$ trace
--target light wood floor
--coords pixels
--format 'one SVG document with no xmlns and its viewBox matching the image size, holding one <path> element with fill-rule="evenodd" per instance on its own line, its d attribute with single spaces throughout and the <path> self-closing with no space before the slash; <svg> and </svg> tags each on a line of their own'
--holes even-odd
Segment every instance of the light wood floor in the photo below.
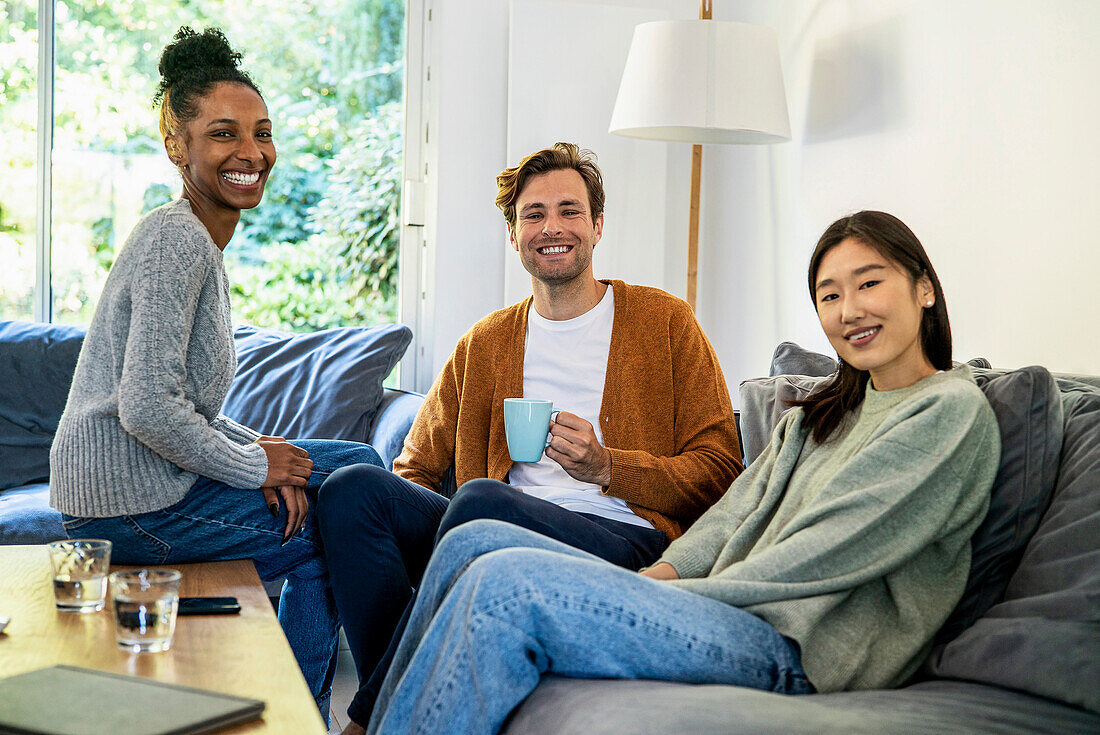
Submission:
<svg viewBox="0 0 1100 735">
<path fill-rule="evenodd" d="M 358 681 L 355 666 L 346 640 L 341 630 L 338 666 L 333 683 L 331 703 L 330 733 L 339 733 L 348 722 L 347 709 L 358 687 Z"/>
</svg>

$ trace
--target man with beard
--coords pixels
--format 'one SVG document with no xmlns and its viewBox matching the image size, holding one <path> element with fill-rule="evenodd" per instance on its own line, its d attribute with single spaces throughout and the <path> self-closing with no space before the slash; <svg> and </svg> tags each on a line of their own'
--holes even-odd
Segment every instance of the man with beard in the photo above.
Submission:
<svg viewBox="0 0 1100 735">
<path fill-rule="evenodd" d="M 454 526 L 481 517 L 518 524 L 635 571 L 654 562 L 668 545 L 725 492 L 742 468 L 733 412 L 717 356 L 686 303 L 658 289 L 593 277 L 592 254 L 603 233 L 605 195 L 593 154 L 567 142 L 533 153 L 499 175 L 497 204 L 506 218 L 511 243 L 531 277 L 533 296 L 481 319 L 462 338 L 428 393 L 392 472 L 363 464 L 335 472 L 321 489 L 317 511 L 337 605 L 362 684 L 349 711 L 349 733 L 362 732 L 388 665 L 386 650 L 436 541 Z M 550 425 L 550 442 L 538 462 L 512 462 L 505 439 L 503 400 L 510 397 L 548 399 L 559 411 Z M 452 471 L 457 492 L 448 501 L 444 484 Z"/>
</svg>

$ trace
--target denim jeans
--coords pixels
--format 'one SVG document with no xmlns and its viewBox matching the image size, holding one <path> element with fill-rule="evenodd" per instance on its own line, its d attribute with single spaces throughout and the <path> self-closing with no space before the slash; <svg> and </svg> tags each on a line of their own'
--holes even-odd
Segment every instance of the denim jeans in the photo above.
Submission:
<svg viewBox="0 0 1100 735">
<path fill-rule="evenodd" d="M 812 693 L 796 647 L 766 622 L 742 610 L 620 568 L 568 546 L 520 528 L 493 521 L 473 521 L 444 536 L 426 570 L 408 626 L 381 690 L 368 733 L 497 733 L 512 710 L 536 687 L 543 673 L 580 678 L 648 679 L 701 684 L 729 684 L 791 694 Z"/>
<path fill-rule="evenodd" d="M 653 529 L 570 511 L 491 479 L 478 479 L 465 483 L 451 500 L 377 467 L 361 465 L 340 470 L 320 489 L 317 516 L 337 605 L 359 676 L 360 686 L 347 712 L 355 723 L 367 723 L 409 611 L 411 600 L 433 548 L 449 531 L 474 519 L 489 518 L 518 525 L 584 550 L 620 566 L 636 569 L 653 562 L 669 543 L 664 533 Z"/>
<path fill-rule="evenodd" d="M 113 542 L 112 561 L 123 564 L 164 565 L 251 558 L 261 579 L 265 581 L 287 577 L 281 592 L 278 618 L 323 717 L 327 722 L 339 623 L 315 518 L 316 502 L 311 502 L 305 525 L 285 545 L 281 545 L 287 518 L 285 504 L 280 501 L 279 517 L 272 516 L 259 489 L 235 489 L 221 482 L 200 476 L 182 500 L 164 509 L 145 513 L 105 518 L 63 517 L 63 524 L 69 537 L 107 538 Z M 314 464 L 307 490 L 314 501 L 317 489 L 332 472 L 349 464 L 364 463 L 383 465 L 376 451 L 368 445 L 336 440 L 293 440 L 294 444 L 308 451 Z"/>
</svg>

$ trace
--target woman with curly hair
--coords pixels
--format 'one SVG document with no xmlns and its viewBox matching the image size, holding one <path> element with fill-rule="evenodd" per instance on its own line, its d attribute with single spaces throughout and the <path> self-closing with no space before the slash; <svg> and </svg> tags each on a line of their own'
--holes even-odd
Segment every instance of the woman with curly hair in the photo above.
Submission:
<svg viewBox="0 0 1100 735">
<path fill-rule="evenodd" d="M 330 472 L 353 463 L 382 464 L 373 448 L 359 443 L 319 440 L 288 441 L 258 433 L 219 414 L 236 368 L 228 284 L 222 257 L 244 210 L 259 205 L 276 156 L 271 123 L 264 99 L 220 29 L 197 32 L 185 26 L 163 52 L 159 67 L 162 79 L 154 101 L 160 105 L 160 128 L 167 153 L 182 178 L 182 197 L 148 213 L 134 228 L 112 267 L 84 341 L 68 399 L 51 452 L 51 504 L 62 512 L 66 533 L 73 536 L 105 538 L 113 541 L 113 561 L 125 564 L 171 564 L 251 557 L 264 581 L 286 577 L 279 605 L 279 619 L 325 720 L 336 653 L 338 619 L 310 500 Z"/>
</svg>

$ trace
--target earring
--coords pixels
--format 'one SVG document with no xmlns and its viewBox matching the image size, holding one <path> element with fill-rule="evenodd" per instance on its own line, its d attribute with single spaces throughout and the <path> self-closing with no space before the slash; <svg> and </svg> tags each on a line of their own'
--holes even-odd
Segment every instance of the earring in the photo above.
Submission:
<svg viewBox="0 0 1100 735">
<path fill-rule="evenodd" d="M 924 305 L 927 307 L 932 307 L 934 302 L 931 300 L 930 300 Z"/>
</svg>

